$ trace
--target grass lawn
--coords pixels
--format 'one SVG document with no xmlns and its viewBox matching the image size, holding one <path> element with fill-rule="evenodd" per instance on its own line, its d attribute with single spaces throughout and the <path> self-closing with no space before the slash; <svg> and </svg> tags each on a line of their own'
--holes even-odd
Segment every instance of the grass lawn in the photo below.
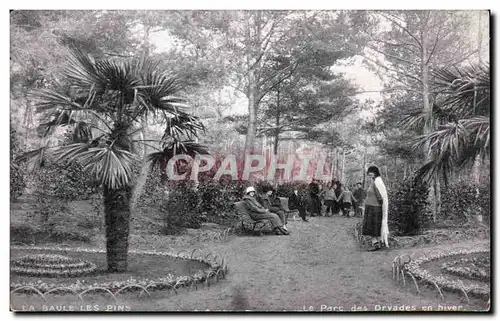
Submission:
<svg viewBox="0 0 500 321">
<path fill-rule="evenodd" d="M 290 236 L 232 236 L 226 243 L 215 242 L 189 243 L 189 249 L 197 248 L 222 255 L 228 263 L 229 271 L 227 278 L 206 288 L 195 290 L 183 290 L 178 295 L 162 291 L 153 292 L 151 297 L 143 296 L 139 298 L 137 293 L 123 294 L 115 305 L 119 308 L 137 311 L 252 310 L 267 311 L 341 311 L 364 310 L 375 311 L 405 309 L 421 310 L 425 307 L 434 311 L 445 309 L 475 310 L 486 308 L 486 302 L 474 299 L 469 304 L 453 293 L 444 293 L 445 301 L 440 300 L 435 290 L 422 289 L 419 296 L 410 282 L 404 288 L 392 279 L 392 261 L 397 255 L 421 251 L 418 249 L 385 250 L 377 252 L 365 252 L 360 250 L 351 233 L 351 228 L 359 219 L 342 217 L 316 217 L 308 223 L 297 221 L 289 222 Z M 182 250 L 158 236 L 149 242 L 147 237 L 143 237 L 144 241 L 132 243 L 131 247 L 142 250 L 149 250 L 153 247 L 157 250 L 167 250 L 170 246 Z M 40 306 L 42 302 L 34 296 L 18 294 L 11 297 L 11 305 L 17 309 L 26 308 L 31 304 Z M 85 301 L 104 309 L 110 299 L 95 295 Z M 473 242 L 439 246 L 444 249 L 469 246 L 480 243 L 489 248 L 488 240 L 477 240 Z M 47 304 L 64 306 L 76 300 L 67 296 L 57 296 Z M 140 264 L 148 269 L 162 269 L 156 265 Z"/>
</svg>

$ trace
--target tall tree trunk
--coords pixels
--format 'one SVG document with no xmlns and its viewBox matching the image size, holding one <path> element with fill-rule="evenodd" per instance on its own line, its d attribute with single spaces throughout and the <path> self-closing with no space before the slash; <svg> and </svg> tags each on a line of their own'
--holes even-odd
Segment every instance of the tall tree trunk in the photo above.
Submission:
<svg viewBox="0 0 500 321">
<path fill-rule="evenodd" d="M 425 115 L 424 135 L 429 135 L 432 131 L 432 108 L 429 97 L 429 70 L 427 50 L 428 48 L 428 40 L 427 21 L 422 25 L 421 36 L 421 71 L 423 106 L 423 111 Z M 428 191 L 428 199 L 433 221 L 436 222 L 436 201 L 435 197 L 434 184 L 430 184 Z M 429 149 L 430 147 L 428 142 L 424 147 L 423 154 L 424 152 L 424 164 L 430 161 Z"/>
<path fill-rule="evenodd" d="M 342 156 L 342 168 L 341 173 L 342 181 L 341 181 L 343 185 L 345 182 L 345 172 L 344 174 L 345 168 L 345 150 L 343 147 Z"/>
<path fill-rule="evenodd" d="M 146 23 L 144 23 L 143 43 L 142 60 L 144 63 L 149 56 L 149 38 L 151 26 L 150 26 Z M 147 126 L 147 119 L 142 117 L 141 122 L 141 139 L 146 140 L 147 138 L 146 130 Z M 144 144 L 142 146 L 142 156 L 144 157 L 147 155 L 148 151 L 148 146 Z"/>
<path fill-rule="evenodd" d="M 397 155 L 394 159 L 394 173 L 393 182 L 391 183 L 395 184 L 395 183 L 398 179 L 398 173 L 397 168 L 398 170 L 397 163 Z"/>
<path fill-rule="evenodd" d="M 365 188 L 366 182 L 366 153 L 366 149 L 365 147 L 363 154 L 363 161 L 362 178 L 362 184 L 363 188 Z"/>
<path fill-rule="evenodd" d="M 476 186 L 476 195 L 479 195 L 479 190 L 478 186 L 480 182 L 481 162 L 481 158 L 479 154 L 475 158 L 473 165 L 472 172 L 472 178 L 473 182 Z M 478 32 L 477 36 L 478 50 L 478 63 L 481 64 L 482 62 L 481 53 L 482 43 L 481 45 L 482 40 L 481 21 L 481 17 L 482 11 L 478 11 Z M 474 85 L 474 97 L 473 104 L 474 112 L 476 107 L 477 99 L 476 85 Z"/>
<path fill-rule="evenodd" d="M 130 224 L 130 200 L 132 193 L 132 188 L 128 186 L 120 189 L 111 189 L 105 186 L 103 191 L 104 201 L 104 205 L 106 232 L 106 240 L 107 260 L 108 272 L 124 272 L 127 270 L 129 226 Z"/>
<path fill-rule="evenodd" d="M 253 72 L 250 72 L 248 88 L 247 93 L 248 103 L 248 107 L 249 119 L 245 144 L 245 154 L 249 153 L 253 150 L 254 146 L 255 135 L 256 129 L 257 109 L 256 102 L 256 90 L 255 86 L 256 86 L 254 77 Z"/>
<path fill-rule="evenodd" d="M 331 169 L 330 167 L 331 178 L 332 182 L 335 178 L 336 180 L 335 171 L 335 163 L 334 150 L 331 150 L 330 153 Z"/>
<path fill-rule="evenodd" d="M 280 91 L 278 87 L 277 92 L 276 111 L 276 116 L 275 121 L 276 129 L 274 135 L 274 155 L 277 155 L 279 142 L 279 136 L 280 132 L 279 128 L 280 124 Z"/>
</svg>

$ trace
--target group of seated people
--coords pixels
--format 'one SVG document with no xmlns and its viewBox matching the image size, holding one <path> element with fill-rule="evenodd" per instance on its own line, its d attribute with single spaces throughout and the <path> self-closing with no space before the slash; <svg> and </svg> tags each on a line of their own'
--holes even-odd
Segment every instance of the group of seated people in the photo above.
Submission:
<svg viewBox="0 0 500 321">
<path fill-rule="evenodd" d="M 263 195 L 257 194 L 255 188 L 250 186 L 245 190 L 245 194 L 243 200 L 251 218 L 257 220 L 269 219 L 274 233 L 278 235 L 290 235 L 287 226 L 287 218 L 286 211 L 280 199 L 277 195 L 276 191 L 270 190 Z M 293 194 L 289 197 L 288 201 L 289 211 L 297 210 L 302 219 L 307 222 L 305 207 L 302 203 L 297 190 L 295 190 Z"/>
<path fill-rule="evenodd" d="M 293 211 L 297 211 L 300 217 L 303 221 L 308 222 L 306 215 L 306 207 L 311 212 L 311 216 L 322 215 L 322 205 L 321 198 L 324 199 L 324 204 L 326 207 L 326 217 L 329 212 L 333 215 L 342 211 L 342 215 L 348 216 L 351 209 L 351 203 L 354 207 L 356 216 L 361 216 L 364 200 L 366 193 L 362 187 L 361 183 L 357 183 L 357 187 L 353 193 L 347 188 L 336 182 L 329 182 L 325 189 L 321 190 L 317 181 L 313 180 L 309 187 L 310 198 L 308 207 L 304 198 L 300 196 L 297 188 L 288 199 L 288 209 L 285 210 L 282 203 L 275 190 L 271 189 L 261 196 L 256 192 L 255 188 L 251 186 L 246 189 L 243 200 L 251 218 L 257 221 L 266 219 L 270 220 L 274 232 L 278 235 L 289 235 L 287 224 L 287 210 Z"/>
</svg>

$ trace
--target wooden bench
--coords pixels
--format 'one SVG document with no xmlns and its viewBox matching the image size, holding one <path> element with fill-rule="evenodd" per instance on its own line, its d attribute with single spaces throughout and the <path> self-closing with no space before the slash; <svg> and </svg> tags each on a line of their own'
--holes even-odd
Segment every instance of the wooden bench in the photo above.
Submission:
<svg viewBox="0 0 500 321">
<path fill-rule="evenodd" d="M 299 211 L 297 210 L 290 210 L 289 207 L 288 202 L 288 198 L 283 197 L 279 197 L 280 200 L 283 208 L 284 209 L 288 219 L 291 215 L 293 221 L 298 220 L 297 216 L 299 213 Z"/>
<path fill-rule="evenodd" d="M 259 224 L 262 224 L 261 228 L 262 227 L 266 226 L 267 224 L 271 225 L 270 219 L 255 220 L 251 218 L 251 217 L 244 201 L 239 201 L 235 203 L 234 204 L 239 220 L 241 221 L 241 226 L 243 230 L 249 230 L 254 231 Z M 251 229 L 248 229 L 247 226 L 251 226 Z"/>
</svg>

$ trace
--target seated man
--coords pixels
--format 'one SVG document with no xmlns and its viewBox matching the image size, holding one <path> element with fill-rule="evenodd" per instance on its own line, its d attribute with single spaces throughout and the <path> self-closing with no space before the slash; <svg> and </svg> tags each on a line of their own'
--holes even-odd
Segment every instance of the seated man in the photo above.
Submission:
<svg viewBox="0 0 500 321">
<path fill-rule="evenodd" d="M 260 204 L 255 197 L 256 193 L 255 189 L 252 187 L 248 187 L 245 192 L 246 196 L 242 197 L 249 212 L 250 217 L 255 220 L 269 219 L 271 223 L 274 232 L 278 235 L 289 235 L 289 233 L 285 228 L 284 230 L 284 225 L 280 219 L 277 214 L 272 213 L 267 209 Z"/>
<path fill-rule="evenodd" d="M 267 192 L 265 197 L 262 197 L 262 205 L 269 210 L 269 211 L 278 215 L 284 224 L 283 228 L 287 231 L 287 227 L 286 225 L 287 223 L 286 212 L 279 198 L 274 190 L 271 190 Z"/>
<path fill-rule="evenodd" d="M 300 195 L 299 196 L 298 190 L 294 190 L 294 192 L 288 199 L 288 205 L 290 210 L 297 210 L 299 211 L 299 215 L 303 221 L 308 222 L 307 218 L 306 217 L 306 211 L 304 202 Z"/>
</svg>

